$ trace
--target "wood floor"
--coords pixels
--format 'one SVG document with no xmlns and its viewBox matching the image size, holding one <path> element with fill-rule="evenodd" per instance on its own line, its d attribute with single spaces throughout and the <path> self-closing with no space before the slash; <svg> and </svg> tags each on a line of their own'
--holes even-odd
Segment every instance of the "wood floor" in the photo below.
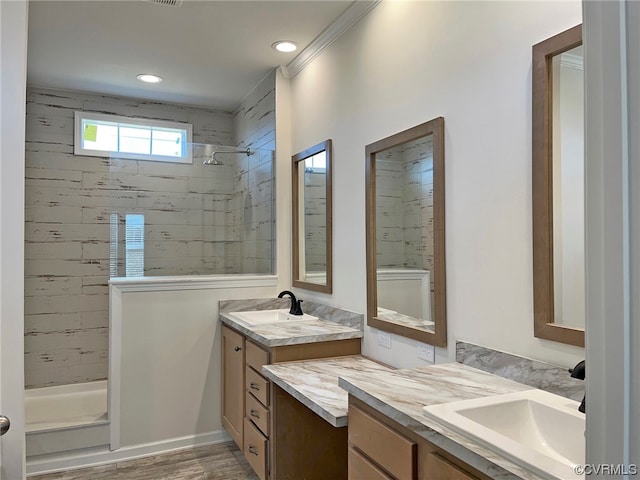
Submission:
<svg viewBox="0 0 640 480">
<path fill-rule="evenodd" d="M 233 442 L 220 444 L 184 450 L 178 452 L 154 456 L 95 467 L 29 477 L 29 480 L 156 480 L 258 480 L 242 453 Z"/>
</svg>

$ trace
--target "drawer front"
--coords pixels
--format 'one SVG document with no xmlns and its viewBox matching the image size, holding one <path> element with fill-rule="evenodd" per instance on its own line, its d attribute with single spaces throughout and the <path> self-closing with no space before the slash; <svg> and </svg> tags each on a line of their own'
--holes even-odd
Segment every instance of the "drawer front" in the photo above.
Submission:
<svg viewBox="0 0 640 480">
<path fill-rule="evenodd" d="M 269 381 L 257 373 L 252 368 L 246 367 L 245 382 L 246 391 L 255 396 L 264 406 L 269 406 Z"/>
<path fill-rule="evenodd" d="M 393 479 L 380 470 L 366 458 L 349 446 L 348 451 L 348 480 L 393 480 Z"/>
<path fill-rule="evenodd" d="M 267 480 L 267 460 L 268 457 L 267 440 L 251 422 L 245 418 L 244 434 L 244 454 L 247 460 L 260 479 L 261 480 Z"/>
<path fill-rule="evenodd" d="M 436 453 L 432 452 L 427 456 L 427 464 L 426 468 L 427 478 L 436 478 L 442 480 L 476 480 L 476 477 L 472 476 Z"/>
<path fill-rule="evenodd" d="M 269 437 L 269 410 L 251 395 L 247 394 L 246 397 L 246 409 L 245 416 L 253 422 L 265 436 Z"/>
<path fill-rule="evenodd" d="M 269 353 L 260 347 L 253 343 L 247 340 L 246 345 L 246 364 L 251 367 L 255 369 L 258 373 L 261 373 L 261 369 L 263 365 L 269 365 Z"/>
<path fill-rule="evenodd" d="M 417 448 L 416 443 L 405 437 L 363 411 L 351 405 L 349 411 L 348 436 L 350 445 L 356 448 L 393 476 L 399 480 L 414 480 L 416 473 L 416 454 Z"/>
</svg>

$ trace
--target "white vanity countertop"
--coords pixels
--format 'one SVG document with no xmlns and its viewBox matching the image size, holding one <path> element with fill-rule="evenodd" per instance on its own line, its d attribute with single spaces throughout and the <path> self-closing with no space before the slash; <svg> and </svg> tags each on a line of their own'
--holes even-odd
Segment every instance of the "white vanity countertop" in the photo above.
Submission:
<svg viewBox="0 0 640 480">
<path fill-rule="evenodd" d="M 533 389 L 532 387 L 522 384 L 457 363 L 447 363 L 409 369 L 379 371 L 374 375 L 363 372 L 340 373 L 339 386 L 355 397 L 434 444 L 449 452 L 494 479 L 516 479 L 539 480 L 541 477 L 515 464 L 506 458 L 426 417 L 422 414 L 424 406 Z"/>
<path fill-rule="evenodd" d="M 392 371 L 393 369 L 359 355 L 349 356 L 288 362 L 266 365 L 262 367 L 262 373 L 269 379 L 315 413 L 335 427 L 342 427 L 348 424 L 348 393 L 338 385 L 338 376 L 360 373 L 369 375 Z"/>
<path fill-rule="evenodd" d="M 240 323 L 224 313 L 220 313 L 220 318 L 223 323 L 242 333 L 256 342 L 266 347 L 271 347 L 338 340 L 362 338 L 363 334 L 362 330 L 354 328 L 330 321 L 321 319 L 295 321 L 249 326 Z"/>
</svg>

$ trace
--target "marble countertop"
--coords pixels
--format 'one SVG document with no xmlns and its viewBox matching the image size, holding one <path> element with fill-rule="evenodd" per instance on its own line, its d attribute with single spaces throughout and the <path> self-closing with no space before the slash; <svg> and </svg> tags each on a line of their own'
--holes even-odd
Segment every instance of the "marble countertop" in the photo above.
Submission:
<svg viewBox="0 0 640 480">
<path fill-rule="evenodd" d="M 266 347 L 271 347 L 338 340 L 362 338 L 363 330 L 319 318 L 315 320 L 304 320 L 251 326 L 247 326 L 235 320 L 222 311 L 219 316 L 223 323 L 242 333 L 256 342 Z"/>
<path fill-rule="evenodd" d="M 360 373 L 368 375 L 392 371 L 393 369 L 359 355 L 279 363 L 263 366 L 262 372 L 266 377 L 295 398 L 308 408 L 335 427 L 342 427 L 348 424 L 348 393 L 338 385 L 338 376 Z"/>
<path fill-rule="evenodd" d="M 424 406 L 533 389 L 532 387 L 522 384 L 457 363 L 447 363 L 410 369 L 380 371 L 373 375 L 362 372 L 340 373 L 339 386 L 355 397 L 434 444 L 449 452 L 492 478 L 501 480 L 510 479 L 541 480 L 539 476 L 521 467 L 472 440 L 424 416 L 421 411 Z"/>
</svg>

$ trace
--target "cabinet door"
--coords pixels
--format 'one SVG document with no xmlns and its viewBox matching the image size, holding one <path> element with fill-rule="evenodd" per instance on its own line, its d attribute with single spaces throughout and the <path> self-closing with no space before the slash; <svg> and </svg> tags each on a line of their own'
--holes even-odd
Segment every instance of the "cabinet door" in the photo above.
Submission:
<svg viewBox="0 0 640 480">
<path fill-rule="evenodd" d="M 222 424 L 239 447 L 243 449 L 243 437 L 244 403 L 245 399 L 244 386 L 245 358 L 245 341 L 243 336 L 222 325 L 222 362 L 223 366 L 222 373 Z"/>
</svg>

